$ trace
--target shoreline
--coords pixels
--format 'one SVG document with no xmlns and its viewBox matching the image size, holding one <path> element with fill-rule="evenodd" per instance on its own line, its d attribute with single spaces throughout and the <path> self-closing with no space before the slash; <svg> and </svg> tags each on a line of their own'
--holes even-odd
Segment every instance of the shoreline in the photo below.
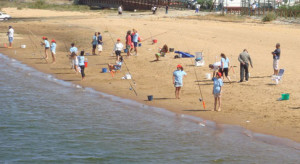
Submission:
<svg viewBox="0 0 300 164">
<path fill-rule="evenodd" d="M 240 94 L 239 89 L 250 90 L 257 88 L 257 97 L 250 98 L 251 106 L 242 110 L 243 104 L 248 102 L 240 98 L 234 102 L 230 101 L 230 104 L 224 104 L 223 111 L 218 113 L 209 111 L 202 111 L 202 104 L 197 101 L 199 96 L 195 88 L 193 76 L 191 64 L 189 60 L 180 59 L 173 63 L 167 61 L 173 61 L 171 54 L 160 62 L 148 64 L 148 60 L 154 59 L 153 50 L 157 45 L 151 45 L 146 42 L 142 42 L 143 46 L 141 49 L 142 55 L 125 59 L 130 68 L 133 77 L 137 82 L 137 88 L 138 96 L 135 96 L 129 89 L 128 81 L 120 80 L 124 73 L 116 74 L 116 78 L 111 78 L 110 74 L 99 74 L 101 67 L 105 67 L 105 63 L 114 62 L 114 57 L 110 57 L 110 48 L 112 44 L 107 33 L 103 33 L 106 48 L 101 56 L 86 56 L 89 60 L 89 66 L 87 69 L 87 80 L 82 83 L 80 76 L 75 74 L 69 69 L 68 60 L 65 56 L 65 49 L 63 44 L 75 41 L 88 52 L 90 51 L 90 37 L 85 37 L 91 35 L 96 26 L 86 26 L 79 24 L 68 22 L 62 18 L 59 20 L 46 20 L 41 24 L 35 21 L 29 22 L 23 22 L 13 23 L 19 33 L 21 38 L 28 40 L 26 30 L 19 28 L 23 25 L 33 28 L 34 32 L 38 37 L 37 40 L 42 36 L 49 33 L 49 30 L 53 31 L 51 35 L 58 41 L 59 48 L 57 52 L 58 62 L 54 65 L 46 64 L 40 58 L 39 50 L 35 50 L 36 54 L 32 55 L 33 43 L 26 42 L 27 48 L 23 49 L 18 48 L 8 49 L 0 48 L 2 53 L 34 68 L 39 71 L 51 74 L 57 78 L 70 82 L 95 89 L 95 90 L 123 98 L 128 99 L 132 99 L 140 103 L 152 106 L 163 108 L 175 113 L 190 115 L 223 124 L 237 125 L 254 132 L 286 138 L 299 142 L 299 125 L 296 123 L 299 118 L 299 110 L 293 110 L 291 114 L 296 114 L 290 122 L 286 122 L 286 115 L 276 109 L 284 109 L 289 113 L 291 112 L 285 109 L 288 105 L 286 101 L 269 106 L 275 96 L 286 89 L 281 89 L 275 92 L 271 92 L 274 96 L 268 97 L 267 101 L 259 102 L 266 105 L 261 106 L 254 101 L 260 101 L 262 96 L 266 96 L 264 92 L 270 92 L 270 90 L 265 90 L 262 86 L 252 83 L 240 85 L 234 83 L 230 86 L 226 84 L 225 102 Z M 188 72 L 188 77 L 185 82 L 185 86 L 182 93 L 183 99 L 177 101 L 172 99 L 174 87 L 169 82 L 169 74 L 175 68 L 171 67 L 181 61 Z M 130 18 L 101 18 L 105 16 L 96 19 L 101 19 L 104 23 L 99 25 L 104 32 L 106 27 L 114 38 L 122 36 L 123 30 L 121 34 L 115 28 L 119 21 L 127 20 L 131 22 Z M 210 94 L 212 86 L 203 79 L 203 70 L 208 72 L 208 68 L 197 68 L 197 74 L 201 73 L 201 84 L 209 87 L 204 89 L 205 98 L 208 108 L 211 108 L 212 99 Z M 144 38 L 149 38 L 149 29 L 145 28 L 146 24 L 152 23 L 147 19 L 145 20 L 137 20 L 137 28 L 148 32 L 148 33 L 142 33 Z M 175 42 L 171 42 L 172 46 L 181 48 L 188 47 L 192 52 L 198 50 L 192 45 L 181 45 Z M 157 38 L 163 42 L 170 42 L 164 36 L 173 37 L 171 36 L 177 33 L 172 31 Z M 226 28 L 230 23 L 211 22 L 201 21 L 210 25 L 222 25 Z M 152 102 L 148 102 L 145 97 L 149 94 L 153 94 L 156 99 Z M 298 95 L 292 94 L 296 97 L 290 100 L 293 106 L 298 106 L 297 99 Z M 177 20 L 182 23 L 191 24 L 198 23 L 193 20 Z M 73 37 L 71 31 L 77 31 L 79 30 L 83 31 L 77 35 L 80 39 Z M 163 21 L 172 21 L 172 19 L 165 18 L 155 22 L 163 25 Z M 267 79 L 254 78 L 253 81 L 266 83 Z M 262 77 L 266 75 L 250 72 L 253 77 Z M 206 56 L 206 63 L 212 62 L 214 57 Z M 66 26 L 71 30 L 68 34 L 62 32 Z M 210 54 L 216 54 L 210 49 L 206 48 L 205 53 Z M 170 30 L 174 28 L 168 28 L 156 31 L 158 34 L 166 30 Z M 268 110 L 268 106 L 272 109 L 269 114 L 264 114 L 264 110 Z M 154 64 L 158 68 L 150 72 L 147 70 L 152 68 Z M 85 23 L 93 23 L 94 17 L 90 20 L 86 20 Z M 145 73 L 153 76 L 152 80 L 145 76 Z M 23 42 L 22 40 L 16 41 L 16 47 Z M 291 90 L 286 85 L 292 85 L 291 84 L 282 84 L 287 90 Z M 167 77 L 160 76 L 160 70 L 164 70 L 161 75 L 168 75 Z M 203 41 L 199 40 L 197 44 L 203 45 Z M 39 32 L 35 27 L 43 27 Z M 263 29 L 261 26 L 271 26 L 269 25 L 256 25 Z M 275 87 L 266 85 L 266 87 L 271 89 Z M 246 25 L 231 25 L 244 27 Z M 4 23 L 3 27 L 11 23 Z M 129 29 L 126 25 L 122 29 Z M 284 77 L 290 79 L 289 74 Z M 233 91 L 232 87 L 235 87 L 237 91 Z M 18 54 L 13 54 L 15 49 Z M 183 41 L 188 40 L 184 36 Z M 280 123 L 276 123 L 276 120 L 280 120 Z M 275 28 L 286 28 L 279 26 Z M 278 113 L 283 115 L 277 117 Z M 149 52 L 148 53 L 148 49 L 153 49 Z M 189 37 L 190 40 L 196 41 Z M 209 35 L 215 36 L 213 33 Z M 254 109 L 258 107 L 262 109 Z M 47 28 L 44 27 L 47 23 Z M 250 123 L 245 122 L 250 120 Z"/>
<path fill-rule="evenodd" d="M 287 147 L 295 149 L 300 151 L 300 143 L 287 138 L 283 138 L 271 135 L 260 133 L 255 132 L 245 128 L 238 125 L 223 124 L 219 124 L 216 122 L 210 120 L 206 120 L 200 117 L 197 117 L 190 115 L 179 114 L 164 108 L 148 105 L 131 99 L 127 99 L 117 96 L 112 95 L 96 90 L 92 88 L 86 88 L 78 84 L 76 84 L 59 79 L 58 80 L 74 85 L 67 85 L 65 86 L 72 88 L 78 88 L 86 90 L 92 94 L 96 94 L 101 96 L 105 99 L 111 99 L 111 100 L 142 108 L 147 108 L 147 109 L 157 113 L 167 115 L 165 116 L 177 117 L 181 119 L 184 119 L 191 122 L 196 124 L 204 128 L 208 128 L 213 129 L 217 133 L 221 133 L 224 131 L 232 131 L 239 134 L 239 135 L 249 137 L 249 139 L 255 140 L 269 144 L 274 145 Z M 28 67 L 38 73 L 41 73 L 45 75 L 50 75 L 46 73 L 39 71 L 29 66 L 14 58 L 12 58 L 4 54 L 1 54 L 11 60 L 15 60 L 24 66 Z M 52 74 L 51 77 L 45 79 L 52 82 L 56 79 Z M 65 85 L 60 82 L 58 82 L 58 85 Z"/>
</svg>

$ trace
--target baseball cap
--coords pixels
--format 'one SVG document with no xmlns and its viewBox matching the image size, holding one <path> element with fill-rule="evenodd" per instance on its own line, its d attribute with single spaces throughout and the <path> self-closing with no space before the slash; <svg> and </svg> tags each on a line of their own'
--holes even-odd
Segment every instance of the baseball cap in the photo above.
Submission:
<svg viewBox="0 0 300 164">
<path fill-rule="evenodd" d="M 179 64 L 178 63 L 177 68 L 181 68 L 183 67 Z"/>
</svg>

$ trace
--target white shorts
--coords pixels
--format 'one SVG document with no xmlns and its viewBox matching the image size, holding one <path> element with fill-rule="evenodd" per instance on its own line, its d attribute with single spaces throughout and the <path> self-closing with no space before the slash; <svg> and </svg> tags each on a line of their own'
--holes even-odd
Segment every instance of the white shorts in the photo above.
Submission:
<svg viewBox="0 0 300 164">
<path fill-rule="evenodd" d="M 51 51 L 51 53 L 55 55 L 57 53 L 55 51 Z"/>
<path fill-rule="evenodd" d="M 273 59 L 273 69 L 275 70 L 279 70 L 279 60 L 277 59 Z"/>
<path fill-rule="evenodd" d="M 98 47 L 98 51 L 102 51 L 102 45 L 99 44 Z"/>
</svg>

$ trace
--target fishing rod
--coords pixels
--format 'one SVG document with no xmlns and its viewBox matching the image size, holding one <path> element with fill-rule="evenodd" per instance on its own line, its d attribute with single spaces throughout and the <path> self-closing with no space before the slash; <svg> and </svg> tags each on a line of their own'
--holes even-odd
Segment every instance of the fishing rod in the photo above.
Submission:
<svg viewBox="0 0 300 164">
<path fill-rule="evenodd" d="M 129 80 L 128 82 L 130 86 L 130 88 L 129 89 L 134 91 L 135 95 L 138 96 L 138 95 L 135 89 L 130 82 Z M 108 30 L 107 26 L 106 25 L 107 32 L 108 32 L 111 39 L 113 43 L 114 46 L 114 40 L 109 31 Z M 128 68 L 124 59 L 123 60 L 123 61 L 130 75 L 132 74 L 130 73 Z M 136 84 L 133 79 L 131 75 L 131 79 L 134 84 Z M 126 76 L 124 72 L 123 71 L 123 75 Z"/>
<path fill-rule="evenodd" d="M 129 72 L 129 68 L 128 68 L 126 63 L 124 59 L 123 60 L 123 61 L 129 74 L 132 75 L 130 71 Z M 114 45 L 114 39 L 113 38 L 108 30 L 108 29 L 106 25 L 107 31 L 108 32 L 113 43 Z M 131 79 L 134 85 L 136 85 L 135 81 L 132 77 Z"/>
<path fill-rule="evenodd" d="M 38 47 L 31 37 L 30 34 L 28 35 L 31 41 L 35 47 L 37 50 L 38 48 Z M 48 63 L 47 59 L 43 56 L 42 56 L 41 52 L 42 53 L 40 49 L 40 56 L 42 61 L 43 59 L 47 62 L 45 63 Z M 31 31 L 27 28 L 27 31 L 32 34 L 32 35 L 36 37 Z"/>
</svg>

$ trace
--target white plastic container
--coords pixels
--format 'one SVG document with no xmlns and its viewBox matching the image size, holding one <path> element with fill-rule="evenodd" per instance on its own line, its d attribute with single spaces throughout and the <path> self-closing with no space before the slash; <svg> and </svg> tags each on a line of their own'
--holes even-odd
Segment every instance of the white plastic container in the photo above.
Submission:
<svg viewBox="0 0 300 164">
<path fill-rule="evenodd" d="M 206 73 L 206 79 L 210 79 L 209 80 L 211 79 L 211 74 L 210 73 Z"/>
<path fill-rule="evenodd" d="M 20 45 L 22 46 L 20 47 L 25 49 L 26 47 L 26 45 Z"/>
</svg>

